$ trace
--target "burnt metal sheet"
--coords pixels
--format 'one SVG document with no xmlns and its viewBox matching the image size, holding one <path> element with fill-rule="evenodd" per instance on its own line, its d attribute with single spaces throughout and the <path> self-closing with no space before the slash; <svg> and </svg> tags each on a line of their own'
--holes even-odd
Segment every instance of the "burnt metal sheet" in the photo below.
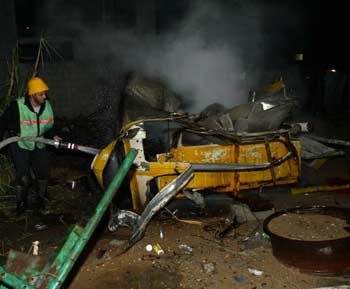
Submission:
<svg viewBox="0 0 350 289">
<path fill-rule="evenodd" d="M 348 208 L 316 206 L 318 207 L 301 207 L 288 209 L 274 213 L 265 220 L 263 226 L 265 233 L 269 235 L 271 241 L 273 254 L 278 260 L 286 265 L 299 268 L 300 272 L 318 275 L 331 276 L 343 275 L 350 273 L 350 237 L 331 240 L 313 241 L 307 241 L 290 239 L 274 234 L 269 230 L 268 225 L 271 220 L 283 214 L 291 213 L 302 214 L 319 214 L 328 215 L 349 221 L 350 217 L 350 209 Z"/>
<path fill-rule="evenodd" d="M 123 248 L 119 248 L 120 252 L 122 252 L 126 250 L 132 246 L 143 237 L 147 226 L 154 215 L 158 212 L 188 183 L 193 176 L 193 170 L 192 166 L 188 166 L 188 168 L 183 172 L 175 179 L 161 190 L 156 196 L 152 198 L 145 208 L 141 215 L 139 215 L 133 212 L 125 210 L 118 210 L 112 214 L 109 222 L 108 227 L 110 231 L 116 231 L 120 227 L 126 227 L 132 230 L 132 232 L 127 244 Z"/>
</svg>

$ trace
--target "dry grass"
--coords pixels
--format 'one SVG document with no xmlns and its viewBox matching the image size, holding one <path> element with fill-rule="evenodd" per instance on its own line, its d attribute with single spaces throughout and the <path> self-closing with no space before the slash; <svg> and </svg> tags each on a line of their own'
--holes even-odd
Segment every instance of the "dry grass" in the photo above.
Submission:
<svg viewBox="0 0 350 289">
<path fill-rule="evenodd" d="M 11 161 L 6 155 L 0 154 L 0 195 L 7 195 L 13 191 L 12 189 L 12 185 L 11 184 L 13 183 L 15 174 L 14 173 L 14 168 Z"/>
</svg>

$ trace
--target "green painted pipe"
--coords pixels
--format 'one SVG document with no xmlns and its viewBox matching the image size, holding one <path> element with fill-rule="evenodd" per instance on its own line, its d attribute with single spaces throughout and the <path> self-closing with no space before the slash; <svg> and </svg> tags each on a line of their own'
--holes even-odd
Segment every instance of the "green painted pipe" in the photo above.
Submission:
<svg viewBox="0 0 350 289">
<path fill-rule="evenodd" d="M 81 235 L 83 229 L 80 225 L 75 225 L 68 236 L 63 246 L 58 253 L 53 262 L 46 265 L 44 269 L 40 274 L 41 275 L 35 283 L 35 286 L 30 286 L 20 277 L 8 272 L 0 266 L 0 275 L 2 280 L 11 288 L 40 288 L 46 280 L 47 284 L 47 274 L 52 274 L 57 271 L 63 266 L 66 261 L 70 256 L 71 251 L 79 239 Z M 6 289 L 9 287 L 1 286 L 0 284 L 0 289 Z"/>
<path fill-rule="evenodd" d="M 128 153 L 102 198 L 96 208 L 95 213 L 83 229 L 79 225 L 75 225 L 67 238 L 65 243 L 55 258 L 54 261 L 41 272 L 42 276 L 37 281 L 34 287 L 26 283 L 26 281 L 11 273 L 6 271 L 3 267 L 0 266 L 0 280 L 4 282 L 5 286 L 0 285 L 0 289 L 7 288 L 17 288 L 26 289 L 45 288 L 56 289 L 61 287 L 78 258 L 98 225 L 109 206 L 122 182 L 127 174 L 137 154 L 136 149 L 130 149 L 129 153 Z M 49 287 L 45 287 L 47 283 Z"/>
<path fill-rule="evenodd" d="M 35 287 L 30 286 L 26 281 L 11 273 L 6 271 L 1 265 L 0 267 L 0 274 L 1 280 L 7 287 L 4 286 L 4 288 L 12 288 L 35 289 Z M 3 287 L 2 285 L 1 288 Z"/>
<path fill-rule="evenodd" d="M 63 265 L 66 260 L 66 259 L 70 257 L 70 253 L 73 249 L 80 237 L 82 233 L 83 229 L 81 226 L 76 224 L 73 228 L 63 246 L 50 266 L 50 268 L 56 268 L 57 272 L 62 265 Z"/>
<path fill-rule="evenodd" d="M 76 262 L 80 254 L 91 237 L 96 228 L 100 222 L 104 214 L 108 208 L 117 191 L 128 172 L 137 154 L 137 150 L 131 148 L 110 184 L 104 194 L 104 195 L 97 206 L 95 210 L 95 214 L 91 217 L 89 221 L 84 228 L 79 239 L 76 243 L 69 256 L 64 262 L 55 275 L 55 277 L 50 283 L 48 287 L 50 289 L 55 289 L 59 288 L 63 284 L 69 273 L 72 268 Z"/>
<path fill-rule="evenodd" d="M 46 277 L 49 276 L 55 275 L 56 272 L 60 270 L 66 261 L 70 256 L 71 252 L 79 239 L 81 235 L 83 229 L 80 225 L 76 224 L 72 229 L 67 238 L 64 244 L 60 250 L 55 257 L 53 261 L 47 264 L 42 271 L 37 281 L 36 279 L 35 286 L 37 288 L 42 288 L 50 282 L 51 278 Z"/>
</svg>

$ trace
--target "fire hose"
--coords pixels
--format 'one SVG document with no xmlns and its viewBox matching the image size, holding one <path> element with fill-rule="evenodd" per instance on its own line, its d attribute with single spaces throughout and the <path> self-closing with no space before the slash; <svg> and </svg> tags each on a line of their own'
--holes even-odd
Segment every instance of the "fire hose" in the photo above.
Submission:
<svg viewBox="0 0 350 289">
<path fill-rule="evenodd" d="M 61 148 L 76 151 L 80 151 L 88 154 L 97 155 L 100 151 L 101 150 L 96 148 L 85 146 L 84 146 L 73 143 L 58 141 L 41 137 L 21 137 L 15 136 L 6 139 L 0 142 L 0 149 L 12 143 L 20 141 L 30 141 L 43 143 L 47 145 L 53 146 L 57 148 Z"/>
</svg>

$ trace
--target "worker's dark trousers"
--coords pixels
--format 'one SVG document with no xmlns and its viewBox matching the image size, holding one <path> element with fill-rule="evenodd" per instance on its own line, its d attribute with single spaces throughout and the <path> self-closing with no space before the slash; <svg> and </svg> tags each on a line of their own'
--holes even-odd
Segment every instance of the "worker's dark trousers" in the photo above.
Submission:
<svg viewBox="0 0 350 289">
<path fill-rule="evenodd" d="M 49 173 L 48 171 L 49 167 L 48 158 L 48 154 L 45 148 L 43 149 L 37 149 L 37 148 L 32 151 L 26 150 L 21 148 L 15 143 L 10 146 L 10 148 L 16 172 L 16 189 L 17 209 L 18 213 L 26 209 L 31 206 L 31 197 L 29 194 L 29 188 L 31 181 L 30 170 L 32 169 L 34 174 L 37 181 L 39 197 L 46 194 L 47 186 L 47 181 Z"/>
</svg>

